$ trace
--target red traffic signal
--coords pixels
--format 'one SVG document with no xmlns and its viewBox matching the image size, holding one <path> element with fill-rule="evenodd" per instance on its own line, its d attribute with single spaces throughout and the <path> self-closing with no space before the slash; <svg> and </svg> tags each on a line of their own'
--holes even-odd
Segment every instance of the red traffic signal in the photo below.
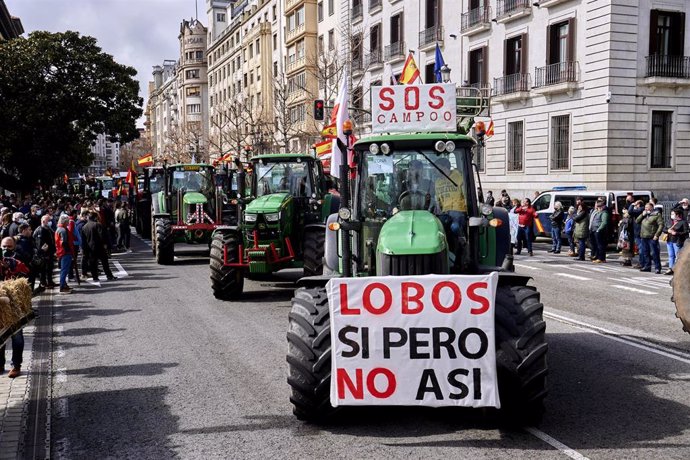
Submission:
<svg viewBox="0 0 690 460">
<path fill-rule="evenodd" d="M 323 100 L 315 100 L 314 103 L 313 112 L 313 116 L 314 120 L 319 121 L 323 121 L 325 118 L 325 105 Z"/>
</svg>

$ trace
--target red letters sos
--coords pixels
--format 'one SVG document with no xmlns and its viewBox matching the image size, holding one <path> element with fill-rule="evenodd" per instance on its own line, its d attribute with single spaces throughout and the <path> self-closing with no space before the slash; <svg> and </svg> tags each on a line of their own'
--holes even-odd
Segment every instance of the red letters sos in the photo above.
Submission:
<svg viewBox="0 0 690 460">
<path fill-rule="evenodd" d="M 421 91 L 419 86 L 406 86 L 404 89 L 404 109 L 410 111 L 415 111 L 421 108 Z M 444 103 L 443 97 L 447 91 L 441 86 L 432 86 L 428 88 L 428 100 L 426 103 L 430 109 L 437 110 L 443 107 Z M 389 87 L 382 87 L 379 91 L 379 97 L 380 101 L 379 105 L 380 109 L 387 112 L 395 109 L 395 103 L 393 96 L 397 88 Z"/>
<path fill-rule="evenodd" d="M 416 282 L 402 282 L 398 287 L 392 288 L 381 282 L 373 282 L 368 284 L 363 288 L 361 296 L 355 295 L 349 291 L 347 284 L 339 284 L 339 293 L 340 308 L 342 316 L 353 315 L 384 315 L 393 309 L 404 315 L 416 315 L 430 309 L 445 314 L 452 314 L 463 308 L 468 308 L 471 315 L 481 315 L 489 311 L 491 302 L 487 283 L 482 281 L 469 284 L 464 291 L 459 284 L 449 281 L 439 281 L 426 286 Z"/>
</svg>

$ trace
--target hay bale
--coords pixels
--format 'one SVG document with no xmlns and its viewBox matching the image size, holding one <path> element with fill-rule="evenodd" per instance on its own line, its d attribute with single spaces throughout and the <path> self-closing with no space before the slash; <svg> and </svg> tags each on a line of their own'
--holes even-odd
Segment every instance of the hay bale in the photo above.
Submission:
<svg viewBox="0 0 690 460">
<path fill-rule="evenodd" d="M 6 301 L 0 308 L 0 329 L 6 328 L 14 324 L 31 312 L 31 290 L 26 279 L 17 279 L 15 280 L 10 280 L 0 283 L 0 299 L 4 297 L 9 299 L 9 306 Z"/>
</svg>

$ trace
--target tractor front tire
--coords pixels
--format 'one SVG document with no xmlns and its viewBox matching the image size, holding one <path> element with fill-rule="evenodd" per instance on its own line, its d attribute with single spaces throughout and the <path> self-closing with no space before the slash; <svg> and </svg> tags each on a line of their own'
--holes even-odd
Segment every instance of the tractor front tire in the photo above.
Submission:
<svg viewBox="0 0 690 460">
<path fill-rule="evenodd" d="M 325 229 L 323 228 L 307 229 L 304 237 L 303 264 L 304 276 L 319 276 L 323 274 L 323 259 L 325 251 Z"/>
<path fill-rule="evenodd" d="M 495 328 L 497 373 L 500 399 L 503 411 L 515 422 L 524 425 L 539 423 L 543 414 L 543 401 L 547 393 L 546 377 L 548 372 L 547 357 L 548 345 L 545 340 L 545 331 L 546 325 L 543 319 L 543 305 L 540 301 L 540 293 L 533 286 L 499 286 L 496 295 Z"/>
<path fill-rule="evenodd" d="M 173 263 L 174 259 L 174 240 L 170 220 L 168 219 L 160 218 L 155 220 L 155 244 L 153 245 L 155 252 L 156 262 L 161 265 L 169 265 Z"/>
<path fill-rule="evenodd" d="M 331 355 L 330 321 L 328 300 L 325 288 L 306 289 L 301 287 L 295 292 L 289 317 L 289 328 L 287 334 L 288 347 L 287 360 L 289 367 L 288 383 L 292 389 L 290 400 L 294 407 L 293 412 L 298 419 L 306 421 L 319 421 L 328 417 L 335 410 L 330 403 Z"/>
<path fill-rule="evenodd" d="M 225 300 L 233 300 L 239 298 L 243 292 L 244 278 L 244 270 L 240 267 L 233 267 L 224 265 L 224 254 L 226 246 L 228 263 L 237 263 L 239 258 L 238 250 L 239 246 L 239 237 L 234 233 L 227 233 L 217 232 L 211 241 L 210 254 L 211 283 L 214 296 L 218 299 Z"/>
</svg>

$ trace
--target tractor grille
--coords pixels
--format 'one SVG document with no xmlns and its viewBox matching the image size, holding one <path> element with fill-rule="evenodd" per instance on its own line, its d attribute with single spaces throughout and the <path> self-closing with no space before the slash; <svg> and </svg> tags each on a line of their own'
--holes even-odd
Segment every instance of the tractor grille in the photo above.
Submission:
<svg viewBox="0 0 690 460">
<path fill-rule="evenodd" d="M 448 260 L 445 252 L 422 255 L 392 255 L 378 254 L 379 262 L 379 275 L 392 275 L 396 276 L 409 275 L 444 274 L 448 273 Z"/>
</svg>

